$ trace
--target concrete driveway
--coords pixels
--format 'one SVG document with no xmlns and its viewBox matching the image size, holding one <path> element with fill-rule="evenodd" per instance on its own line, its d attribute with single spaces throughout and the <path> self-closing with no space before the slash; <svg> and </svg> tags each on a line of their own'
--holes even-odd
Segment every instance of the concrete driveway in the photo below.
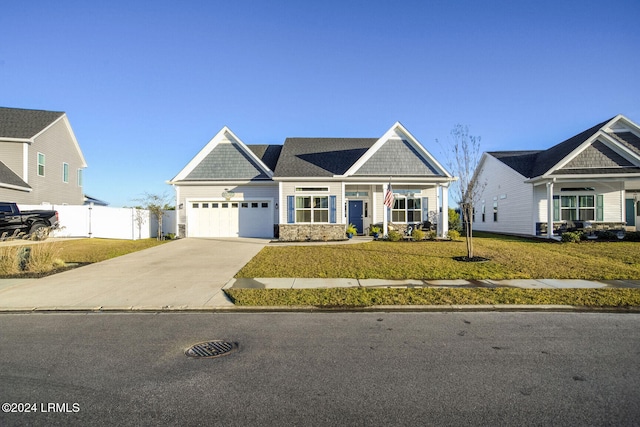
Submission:
<svg viewBox="0 0 640 427">
<path fill-rule="evenodd" d="M 77 310 L 86 309 L 112 309 L 205 308 L 234 306 L 220 290 L 239 270 L 270 241 L 264 239 L 182 239 L 142 251 L 39 279 L 10 280 L 0 281 L 0 310 L 67 309 Z"/>
</svg>

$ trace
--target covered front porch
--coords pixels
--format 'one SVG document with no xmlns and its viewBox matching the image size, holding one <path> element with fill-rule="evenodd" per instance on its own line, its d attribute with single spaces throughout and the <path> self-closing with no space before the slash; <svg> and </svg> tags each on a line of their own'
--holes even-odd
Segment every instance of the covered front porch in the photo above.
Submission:
<svg viewBox="0 0 640 427">
<path fill-rule="evenodd" d="M 355 225 L 359 235 L 368 235 L 373 225 L 379 227 L 386 236 L 390 228 L 406 233 L 415 228 L 429 228 L 437 232 L 438 237 L 446 237 L 448 230 L 448 183 L 421 183 L 396 181 L 384 182 L 348 183 L 344 184 L 345 216 L 345 223 Z M 390 185 L 393 196 L 390 207 L 385 205 L 385 196 Z"/>
<path fill-rule="evenodd" d="M 605 232 L 623 236 L 625 231 L 640 231 L 640 177 L 623 177 L 602 176 L 588 179 L 583 178 L 555 177 L 535 184 L 534 196 L 540 209 L 534 213 L 535 235 L 550 238 L 557 238 L 567 231 L 582 231 L 590 237 L 595 238 Z"/>
</svg>

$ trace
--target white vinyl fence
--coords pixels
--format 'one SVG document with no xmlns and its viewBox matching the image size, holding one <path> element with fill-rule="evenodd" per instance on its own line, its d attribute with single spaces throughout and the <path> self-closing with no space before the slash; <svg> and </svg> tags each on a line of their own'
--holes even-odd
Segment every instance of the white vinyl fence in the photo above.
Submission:
<svg viewBox="0 0 640 427">
<path fill-rule="evenodd" d="M 148 210 L 144 210 L 132 208 L 120 208 L 85 205 L 20 205 L 20 210 L 58 210 L 60 229 L 53 233 L 53 237 L 79 237 L 123 239 L 134 240 L 157 237 L 157 221 L 150 214 Z M 174 233 L 175 225 L 175 211 L 166 211 L 163 217 L 163 234 Z"/>
</svg>

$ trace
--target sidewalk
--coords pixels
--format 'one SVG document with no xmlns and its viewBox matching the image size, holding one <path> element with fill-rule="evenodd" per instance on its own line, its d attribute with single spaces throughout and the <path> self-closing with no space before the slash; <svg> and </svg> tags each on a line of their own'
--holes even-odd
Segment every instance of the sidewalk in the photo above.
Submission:
<svg viewBox="0 0 640 427">
<path fill-rule="evenodd" d="M 496 288 L 503 287 L 527 289 L 554 289 L 569 288 L 574 289 L 597 288 L 640 288 L 640 280 L 610 280 L 596 281 L 576 279 L 522 279 L 500 280 L 396 280 L 374 279 L 324 278 L 241 278 L 239 279 L 231 279 L 222 289 L 228 289 L 233 288 L 274 289 L 357 288 L 421 288 L 426 287 L 443 288 Z"/>
</svg>

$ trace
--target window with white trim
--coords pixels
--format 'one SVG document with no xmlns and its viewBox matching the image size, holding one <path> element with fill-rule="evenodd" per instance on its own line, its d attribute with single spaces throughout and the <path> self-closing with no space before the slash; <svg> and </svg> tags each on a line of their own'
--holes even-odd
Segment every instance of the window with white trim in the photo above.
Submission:
<svg viewBox="0 0 640 427">
<path fill-rule="evenodd" d="M 80 187 L 84 186 L 83 185 L 83 171 L 82 169 L 78 169 L 77 172 L 77 185 Z"/>
<path fill-rule="evenodd" d="M 394 200 L 394 205 L 391 214 L 391 221 L 398 223 L 405 223 L 421 222 L 421 199 L 419 198 L 396 196 Z"/>
<path fill-rule="evenodd" d="M 295 223 L 329 223 L 329 196 L 296 196 L 295 211 Z"/>
<path fill-rule="evenodd" d="M 562 195 L 560 198 L 561 204 L 560 202 L 561 219 L 564 221 L 572 221 L 576 220 L 581 221 L 593 221 L 596 217 L 596 212 L 595 199 L 594 195 Z"/>
<path fill-rule="evenodd" d="M 63 172 L 62 170 L 63 181 L 64 183 L 68 183 L 69 181 L 69 164 L 67 163 L 63 163 Z"/>
<path fill-rule="evenodd" d="M 42 153 L 37 153 L 37 172 L 38 176 L 45 176 L 45 155 Z"/>
</svg>

